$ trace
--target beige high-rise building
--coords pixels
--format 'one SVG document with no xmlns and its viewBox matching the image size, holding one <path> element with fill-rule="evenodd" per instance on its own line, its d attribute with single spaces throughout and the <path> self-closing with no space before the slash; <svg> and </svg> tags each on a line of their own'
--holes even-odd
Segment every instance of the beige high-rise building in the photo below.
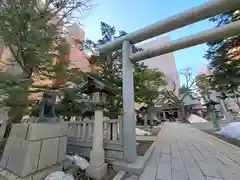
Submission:
<svg viewBox="0 0 240 180">
<path fill-rule="evenodd" d="M 175 59 L 173 53 L 169 53 L 163 55 L 152 58 L 147 59 L 143 61 L 145 65 L 146 65 L 151 69 L 156 69 L 164 73 L 166 77 L 167 84 L 167 88 L 168 90 L 172 90 L 174 87 L 174 83 L 176 87 L 175 90 L 175 95 L 179 96 L 179 91 L 180 85 L 179 78 L 176 66 Z M 138 46 L 144 49 L 154 48 L 159 46 L 163 46 L 165 44 L 170 42 L 170 37 L 168 36 L 164 36 L 154 40 L 140 45 Z"/>
<path fill-rule="evenodd" d="M 93 70 L 89 63 L 87 56 L 84 52 L 81 47 L 81 45 L 85 40 L 85 32 L 76 24 L 74 24 L 66 28 L 68 36 L 65 37 L 68 43 L 68 54 L 62 59 L 56 59 L 56 61 L 69 61 L 70 63 L 70 69 L 76 69 L 80 71 L 89 71 Z M 22 69 L 19 65 L 14 59 L 10 51 L 1 39 L 0 42 L 0 71 L 5 72 L 9 74 L 18 76 L 19 75 L 23 73 Z M 45 79 L 43 80 L 36 77 L 35 78 L 34 84 L 41 85 L 48 85 L 57 83 L 61 83 L 63 81 L 56 79 Z M 33 94 L 35 95 L 30 97 L 32 99 L 39 98 L 40 95 Z"/>
<path fill-rule="evenodd" d="M 4 72 L 8 72 L 6 73 L 17 76 L 18 75 L 22 74 L 23 71 L 22 70 L 16 61 L 14 61 L 14 58 L 11 52 L 8 47 L 6 47 L 3 40 L 0 40 L 0 71 Z"/>
<path fill-rule="evenodd" d="M 90 71 L 90 66 L 87 55 L 86 54 L 83 50 L 83 46 L 82 46 L 85 40 L 85 33 L 77 24 L 73 24 L 67 28 L 68 35 L 65 37 L 69 44 L 69 57 L 68 57 L 70 61 L 70 69 L 77 69 L 81 71 Z"/>
</svg>

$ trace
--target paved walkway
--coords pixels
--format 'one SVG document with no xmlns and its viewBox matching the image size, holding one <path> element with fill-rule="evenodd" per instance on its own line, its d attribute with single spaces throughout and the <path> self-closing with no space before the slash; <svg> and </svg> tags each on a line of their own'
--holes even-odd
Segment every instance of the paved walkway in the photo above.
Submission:
<svg viewBox="0 0 240 180">
<path fill-rule="evenodd" d="M 165 124 L 162 130 L 159 134 L 156 141 L 156 147 L 143 172 L 139 179 L 140 180 L 240 180 L 240 149 L 238 149 L 214 138 L 190 126 L 190 125 L 174 123 L 168 123 L 170 124 Z"/>
</svg>

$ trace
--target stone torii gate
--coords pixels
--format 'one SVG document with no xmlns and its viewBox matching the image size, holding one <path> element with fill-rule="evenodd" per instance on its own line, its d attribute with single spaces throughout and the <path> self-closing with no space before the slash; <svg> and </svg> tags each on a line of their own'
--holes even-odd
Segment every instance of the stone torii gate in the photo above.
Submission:
<svg viewBox="0 0 240 180">
<path fill-rule="evenodd" d="M 217 40 L 228 37 L 234 36 L 240 33 L 240 20 L 221 27 L 205 31 L 198 34 L 189 36 L 181 39 L 176 40 L 159 47 L 145 50 L 132 54 L 132 45 L 163 34 L 171 31 L 208 18 L 216 15 L 238 9 L 240 6 L 240 0 L 213 0 L 201 5 L 188 10 L 146 27 L 116 39 L 109 43 L 98 47 L 97 50 L 100 53 L 109 53 L 122 48 L 123 74 L 123 112 L 124 110 L 123 119 L 123 131 L 124 155 L 127 162 L 132 163 L 137 161 L 136 144 L 136 136 L 135 132 L 136 124 L 134 114 L 134 99 L 133 72 L 134 70 L 132 62 L 138 61 L 168 53 L 200 44 Z"/>
</svg>

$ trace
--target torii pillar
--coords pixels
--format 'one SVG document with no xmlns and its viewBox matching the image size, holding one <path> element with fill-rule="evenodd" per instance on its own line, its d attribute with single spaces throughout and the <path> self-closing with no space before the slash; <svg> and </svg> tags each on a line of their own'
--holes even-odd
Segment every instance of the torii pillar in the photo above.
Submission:
<svg viewBox="0 0 240 180">
<path fill-rule="evenodd" d="M 124 156 L 127 162 L 131 163 L 136 162 L 137 158 L 136 143 L 136 119 L 134 111 L 134 84 L 133 75 L 134 69 L 131 61 L 129 57 L 132 52 L 132 46 L 129 41 L 124 41 L 122 45 L 123 70 L 123 122 L 123 136 L 124 152 Z"/>
</svg>

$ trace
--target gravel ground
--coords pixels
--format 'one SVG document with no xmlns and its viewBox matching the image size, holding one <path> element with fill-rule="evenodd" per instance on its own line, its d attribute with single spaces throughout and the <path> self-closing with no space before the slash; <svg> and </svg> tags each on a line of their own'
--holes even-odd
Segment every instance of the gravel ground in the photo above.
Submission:
<svg viewBox="0 0 240 180">
<path fill-rule="evenodd" d="M 114 179 L 115 175 L 116 177 L 117 172 L 114 171 L 112 165 L 108 165 L 108 173 L 106 177 L 104 177 L 104 180 L 110 180 Z M 77 180 L 95 180 L 90 178 L 89 178 L 85 176 L 85 171 L 80 170 L 78 171 L 78 175 L 76 179 Z"/>
<path fill-rule="evenodd" d="M 153 141 L 137 141 L 137 143 L 139 143 L 137 147 L 137 155 L 140 156 L 144 156 L 147 151 L 150 147 L 152 145 Z"/>
<path fill-rule="evenodd" d="M 162 128 L 158 126 L 151 129 L 152 136 L 157 136 L 161 129 Z"/>
</svg>

